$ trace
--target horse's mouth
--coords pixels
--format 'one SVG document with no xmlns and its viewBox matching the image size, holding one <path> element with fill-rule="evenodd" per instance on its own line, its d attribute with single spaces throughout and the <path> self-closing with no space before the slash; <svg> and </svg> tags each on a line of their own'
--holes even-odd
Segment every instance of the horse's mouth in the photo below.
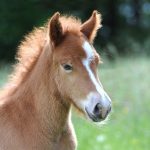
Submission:
<svg viewBox="0 0 150 150">
<path fill-rule="evenodd" d="M 103 120 L 103 119 L 98 118 L 98 117 L 91 113 L 90 114 L 86 108 L 85 109 L 85 110 L 89 118 L 94 122 L 99 122 Z"/>
</svg>

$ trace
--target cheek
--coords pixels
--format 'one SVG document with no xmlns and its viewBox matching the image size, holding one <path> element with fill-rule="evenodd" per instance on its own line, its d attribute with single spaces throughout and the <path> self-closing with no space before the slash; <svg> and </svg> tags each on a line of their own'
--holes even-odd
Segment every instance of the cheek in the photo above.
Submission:
<svg viewBox="0 0 150 150">
<path fill-rule="evenodd" d="M 59 88 L 59 90 L 63 96 L 70 98 L 75 103 L 80 103 L 80 101 L 86 99 L 87 95 L 92 91 L 94 90 L 94 87 L 91 81 L 87 72 L 86 73 L 86 69 L 84 73 L 84 68 L 81 69 L 83 70 L 74 70 L 74 71 L 70 73 L 66 73 L 61 67 L 57 76 L 57 84 Z"/>
<path fill-rule="evenodd" d="M 84 76 L 82 73 L 81 76 L 77 76 L 71 79 L 71 84 L 73 86 L 69 89 L 69 93 L 71 97 L 74 102 L 80 105 L 81 101 L 85 99 L 86 99 L 87 96 L 93 89 L 94 88 L 92 83 L 91 82 L 87 77 L 88 76 Z"/>
</svg>

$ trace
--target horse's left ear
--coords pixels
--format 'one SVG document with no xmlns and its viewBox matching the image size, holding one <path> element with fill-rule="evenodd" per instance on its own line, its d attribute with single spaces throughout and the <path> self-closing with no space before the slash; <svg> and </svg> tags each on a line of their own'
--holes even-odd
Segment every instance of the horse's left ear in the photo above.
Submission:
<svg viewBox="0 0 150 150">
<path fill-rule="evenodd" d="M 81 31 L 88 39 L 91 43 L 92 43 L 96 35 L 98 29 L 102 26 L 101 23 L 101 15 L 95 10 L 94 10 L 91 17 L 84 23 L 81 25 Z"/>
<path fill-rule="evenodd" d="M 60 20 L 60 13 L 58 12 L 56 12 L 52 17 L 49 23 L 49 33 L 50 39 L 54 46 L 56 46 L 62 41 L 63 35 L 63 30 Z"/>
</svg>

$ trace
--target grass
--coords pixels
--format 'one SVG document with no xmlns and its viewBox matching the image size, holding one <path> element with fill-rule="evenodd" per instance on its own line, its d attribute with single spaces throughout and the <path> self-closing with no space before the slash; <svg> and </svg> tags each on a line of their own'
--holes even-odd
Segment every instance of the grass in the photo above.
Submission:
<svg viewBox="0 0 150 150">
<path fill-rule="evenodd" d="M 145 57 L 140 57 L 142 58 L 136 57 L 137 58 L 131 57 L 133 58 L 122 58 L 118 59 L 114 62 L 104 61 L 104 64 L 100 66 L 100 70 L 99 72 L 101 81 L 107 92 L 110 96 L 113 102 L 113 110 L 109 119 L 105 125 L 98 125 L 90 123 L 84 119 L 79 117 L 76 113 L 73 116 L 73 121 L 75 128 L 78 140 L 78 150 L 150 150 L 150 121 L 149 117 L 150 113 L 150 59 Z M 10 70 L 8 66 L 2 68 L 0 64 L 0 87 L 6 80 L 7 75 Z"/>
</svg>

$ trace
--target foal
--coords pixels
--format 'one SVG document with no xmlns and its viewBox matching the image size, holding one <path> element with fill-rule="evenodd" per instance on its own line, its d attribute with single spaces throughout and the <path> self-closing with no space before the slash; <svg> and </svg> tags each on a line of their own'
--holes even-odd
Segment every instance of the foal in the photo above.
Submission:
<svg viewBox="0 0 150 150">
<path fill-rule="evenodd" d="M 55 13 L 44 28 L 35 29 L 32 33 L 27 36 L 19 48 L 18 55 L 18 63 L 15 67 L 15 70 L 7 87 L 1 92 L 0 101 L 0 150 L 76 150 L 76 139 L 71 121 L 70 109 L 72 104 L 86 116 L 95 122 L 104 120 L 107 116 L 111 109 L 111 103 L 110 99 L 102 87 L 98 78 L 97 72 L 96 70 L 100 59 L 98 54 L 92 45 L 94 39 L 96 35 L 97 29 L 101 27 L 100 20 L 100 16 L 95 10 L 91 17 L 83 24 L 78 20 L 72 17 L 68 17 L 62 16 L 61 18 L 59 13 Z"/>
</svg>

